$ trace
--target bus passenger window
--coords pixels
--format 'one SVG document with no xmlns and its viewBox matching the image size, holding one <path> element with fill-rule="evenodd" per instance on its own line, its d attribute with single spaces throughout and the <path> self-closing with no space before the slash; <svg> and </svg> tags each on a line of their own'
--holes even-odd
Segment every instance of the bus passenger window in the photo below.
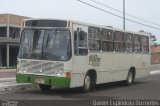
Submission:
<svg viewBox="0 0 160 106">
<path fill-rule="evenodd" d="M 131 33 L 126 33 L 125 38 L 125 46 L 126 52 L 131 53 L 133 52 L 133 34 Z"/>
<path fill-rule="evenodd" d="M 77 37 L 77 31 L 74 31 L 74 54 L 78 54 L 78 51 L 77 40 L 78 42 Z"/>
<path fill-rule="evenodd" d="M 140 36 L 136 34 L 135 34 L 133 39 L 134 45 L 134 52 L 136 53 L 140 53 L 141 51 L 140 38 Z"/>
<path fill-rule="evenodd" d="M 89 26 L 88 33 L 89 39 L 88 37 L 89 43 L 89 50 L 92 51 L 100 51 L 101 47 L 100 36 L 100 28 L 90 27 Z"/>
<path fill-rule="evenodd" d="M 82 31 L 78 31 L 78 30 L 74 32 L 74 54 L 77 55 L 87 55 L 88 53 L 87 39 L 87 32 L 80 30 Z"/>
<path fill-rule="evenodd" d="M 102 29 L 101 32 L 102 48 L 102 51 L 109 51 L 109 52 L 113 51 L 113 31 L 112 30 Z"/>
<path fill-rule="evenodd" d="M 124 32 L 116 31 L 115 30 L 114 37 L 114 48 L 116 52 L 124 52 L 125 51 L 124 44 Z"/>
<path fill-rule="evenodd" d="M 149 37 L 147 36 L 141 36 L 141 43 L 142 53 L 146 54 L 149 53 Z"/>
</svg>

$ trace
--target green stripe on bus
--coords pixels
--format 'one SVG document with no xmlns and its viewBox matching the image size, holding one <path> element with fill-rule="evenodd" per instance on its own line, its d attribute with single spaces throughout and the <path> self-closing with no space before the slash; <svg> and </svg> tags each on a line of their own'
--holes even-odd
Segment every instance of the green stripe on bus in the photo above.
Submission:
<svg viewBox="0 0 160 106">
<path fill-rule="evenodd" d="M 50 76 L 40 75 L 26 74 L 16 74 L 16 79 L 17 83 L 28 83 L 37 84 L 35 82 L 36 78 L 43 78 L 45 80 L 44 84 L 46 85 L 50 85 L 62 87 L 66 87 L 66 88 L 70 87 L 70 78 L 64 77 L 60 77 Z"/>
</svg>

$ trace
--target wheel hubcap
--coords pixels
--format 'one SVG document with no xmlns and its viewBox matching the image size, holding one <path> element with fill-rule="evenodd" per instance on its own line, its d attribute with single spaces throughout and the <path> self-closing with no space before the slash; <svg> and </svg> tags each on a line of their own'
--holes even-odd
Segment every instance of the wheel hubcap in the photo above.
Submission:
<svg viewBox="0 0 160 106">
<path fill-rule="evenodd" d="M 129 72 L 128 77 L 128 82 L 131 83 L 132 83 L 132 78 L 133 80 L 132 76 L 133 78 L 132 73 L 133 72 Z"/>
<path fill-rule="evenodd" d="M 85 78 L 85 85 L 86 89 L 89 89 L 90 85 L 90 78 L 91 77 L 87 76 Z"/>
</svg>

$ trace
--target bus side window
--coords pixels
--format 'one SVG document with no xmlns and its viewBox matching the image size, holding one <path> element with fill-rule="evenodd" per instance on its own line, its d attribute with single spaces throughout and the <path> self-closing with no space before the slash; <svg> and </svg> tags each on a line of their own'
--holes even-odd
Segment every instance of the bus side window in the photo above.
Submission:
<svg viewBox="0 0 160 106">
<path fill-rule="evenodd" d="M 132 53 L 133 51 L 133 34 L 131 33 L 126 33 L 125 38 L 125 48 L 127 53 Z"/>
<path fill-rule="evenodd" d="M 146 54 L 149 53 L 149 37 L 147 36 L 141 36 L 140 41 L 141 39 L 141 45 L 142 53 Z"/>
<path fill-rule="evenodd" d="M 102 51 L 105 52 L 112 52 L 114 50 L 113 45 L 113 31 L 111 30 L 106 29 L 102 29 L 101 31 L 101 35 L 102 47 Z"/>
<path fill-rule="evenodd" d="M 78 52 L 77 41 L 77 31 L 74 31 L 74 54 L 77 55 L 78 54 L 77 50 Z"/>
<path fill-rule="evenodd" d="M 87 39 L 87 32 L 86 32 L 82 30 L 78 31 L 78 30 L 74 32 L 74 54 L 77 55 L 87 55 L 88 53 Z"/>
<path fill-rule="evenodd" d="M 134 45 L 134 53 L 141 53 L 141 49 L 140 40 L 140 35 L 135 34 L 133 39 Z"/>
<path fill-rule="evenodd" d="M 88 33 L 89 47 L 89 51 L 96 52 L 98 51 L 98 53 L 101 49 L 100 34 L 100 28 L 90 26 L 88 29 Z"/>
<path fill-rule="evenodd" d="M 125 51 L 124 40 L 124 34 L 125 36 L 124 32 L 116 31 L 114 33 L 114 48 L 116 52 L 124 52 Z"/>
</svg>

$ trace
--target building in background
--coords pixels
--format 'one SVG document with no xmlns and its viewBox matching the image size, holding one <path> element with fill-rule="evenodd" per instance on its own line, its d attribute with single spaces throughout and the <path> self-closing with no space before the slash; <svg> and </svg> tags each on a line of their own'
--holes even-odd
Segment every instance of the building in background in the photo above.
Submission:
<svg viewBox="0 0 160 106">
<path fill-rule="evenodd" d="M 151 63 L 154 64 L 160 64 L 160 45 L 156 45 L 158 46 L 152 46 L 151 49 L 152 53 L 151 54 Z"/>
<path fill-rule="evenodd" d="M 20 34 L 22 20 L 28 18 L 28 17 L 21 16 L 10 14 L 0 14 L 0 66 L 12 66 L 16 65 L 17 58 L 19 46 Z"/>
</svg>

